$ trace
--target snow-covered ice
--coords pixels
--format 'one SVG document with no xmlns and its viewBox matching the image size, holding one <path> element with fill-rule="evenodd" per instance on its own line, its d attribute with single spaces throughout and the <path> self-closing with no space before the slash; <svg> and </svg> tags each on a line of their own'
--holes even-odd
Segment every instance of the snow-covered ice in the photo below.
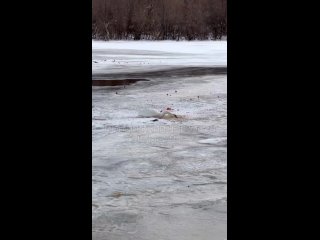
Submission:
<svg viewBox="0 0 320 240">
<path fill-rule="evenodd" d="M 148 74 L 148 82 L 139 82 L 129 86 L 93 87 L 92 112 L 92 158 L 92 225 L 92 235 L 94 240 L 120 240 L 129 239 L 140 240 L 159 239 L 168 240 L 215 239 L 220 240 L 227 239 L 227 214 L 226 210 L 227 200 L 227 74 L 214 75 L 210 74 L 183 76 L 162 77 L 158 75 L 153 76 Z M 101 42 L 93 41 L 93 74 L 127 74 L 141 72 L 158 71 L 170 68 L 226 66 L 226 41 L 180 42 L 167 41 L 159 42 L 137 41 L 119 41 Z M 179 117 L 175 119 L 161 119 L 153 118 L 154 114 L 168 109 Z"/>
<path fill-rule="evenodd" d="M 92 54 L 93 54 L 92 69 L 95 74 L 101 73 L 128 72 L 165 69 L 170 67 L 185 66 L 227 66 L 227 41 L 182 41 L 178 42 L 174 41 L 111 41 L 107 42 L 101 41 L 92 41 Z"/>
</svg>

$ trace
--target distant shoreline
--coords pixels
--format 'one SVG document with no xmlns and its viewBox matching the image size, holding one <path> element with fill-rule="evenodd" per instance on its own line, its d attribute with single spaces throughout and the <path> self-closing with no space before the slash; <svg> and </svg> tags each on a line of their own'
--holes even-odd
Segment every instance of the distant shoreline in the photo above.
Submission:
<svg viewBox="0 0 320 240">
<path fill-rule="evenodd" d="M 212 38 L 204 39 L 194 39 L 190 40 L 181 38 L 182 39 L 153 39 L 143 38 L 138 40 L 133 38 L 131 38 L 125 39 L 127 38 L 121 39 L 112 39 L 96 38 L 92 38 L 93 41 L 101 41 L 105 42 L 112 41 L 132 41 L 136 42 L 143 41 L 147 41 L 154 42 L 159 41 L 161 42 L 166 41 L 183 42 L 187 42 L 204 41 L 219 41 L 217 42 L 223 41 L 227 41 L 227 34 L 226 36 L 222 36 L 221 39 L 210 39 Z"/>
</svg>

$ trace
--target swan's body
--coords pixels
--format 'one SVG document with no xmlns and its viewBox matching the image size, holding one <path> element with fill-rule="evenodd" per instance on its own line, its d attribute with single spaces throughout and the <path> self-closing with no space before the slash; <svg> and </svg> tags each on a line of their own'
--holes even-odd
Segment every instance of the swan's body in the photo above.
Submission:
<svg viewBox="0 0 320 240">
<path fill-rule="evenodd" d="M 176 115 L 171 113 L 167 111 L 161 112 L 163 113 L 158 113 L 158 112 L 154 110 L 150 110 L 146 109 L 141 111 L 140 112 L 138 116 L 140 117 L 153 118 L 164 119 L 179 118 Z"/>
<path fill-rule="evenodd" d="M 160 118 L 165 119 L 178 118 L 177 115 L 173 114 L 169 112 L 166 111 L 162 113 L 160 117 Z"/>
</svg>

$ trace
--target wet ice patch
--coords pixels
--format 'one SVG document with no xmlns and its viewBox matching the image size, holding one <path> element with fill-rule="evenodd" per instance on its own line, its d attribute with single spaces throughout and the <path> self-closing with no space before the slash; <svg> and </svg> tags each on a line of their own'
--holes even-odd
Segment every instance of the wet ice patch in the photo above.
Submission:
<svg viewBox="0 0 320 240">
<path fill-rule="evenodd" d="M 142 109 L 138 111 L 137 117 L 147 118 L 158 117 L 160 116 L 160 112 L 157 111 L 153 109 Z"/>
<path fill-rule="evenodd" d="M 227 138 L 206 138 L 208 139 L 203 139 L 198 141 L 198 143 L 205 144 L 213 145 L 217 146 L 221 146 L 223 147 L 227 146 Z"/>
</svg>

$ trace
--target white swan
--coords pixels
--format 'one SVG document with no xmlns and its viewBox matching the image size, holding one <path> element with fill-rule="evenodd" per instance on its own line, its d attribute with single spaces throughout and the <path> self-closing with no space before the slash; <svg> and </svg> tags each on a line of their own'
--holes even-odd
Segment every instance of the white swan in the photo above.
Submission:
<svg viewBox="0 0 320 240">
<path fill-rule="evenodd" d="M 177 115 L 171 113 L 167 111 L 161 112 L 163 113 L 158 113 L 157 111 L 148 109 L 144 109 L 139 112 L 138 117 L 152 118 L 165 119 L 178 118 Z"/>
</svg>

